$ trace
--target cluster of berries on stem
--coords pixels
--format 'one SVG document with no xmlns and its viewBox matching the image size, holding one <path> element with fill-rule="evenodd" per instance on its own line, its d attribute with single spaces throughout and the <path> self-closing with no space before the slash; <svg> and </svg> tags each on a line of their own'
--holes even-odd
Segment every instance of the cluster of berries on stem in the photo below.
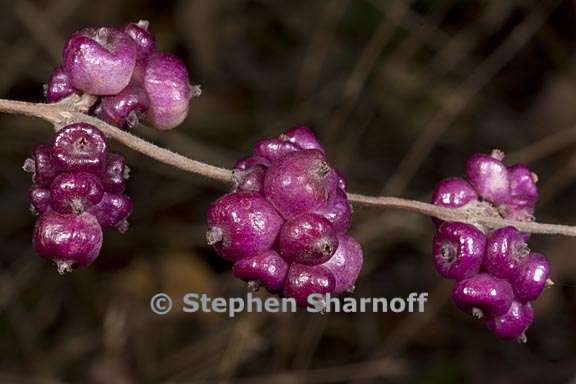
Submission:
<svg viewBox="0 0 576 384">
<path fill-rule="evenodd" d="M 433 262 L 439 274 L 456 282 L 452 294 L 453 300 L 458 308 L 483 321 L 490 331 L 504 340 L 526 341 L 525 332 L 533 321 L 533 310 L 530 302 L 537 299 L 547 285 L 551 285 L 549 263 L 542 254 L 531 251 L 526 243 L 530 236 L 511 226 L 494 229 L 461 222 L 451 222 L 435 219 L 437 231 L 433 241 Z M 535 204 L 538 198 L 537 175 L 523 165 L 506 166 L 503 162 L 504 154 L 495 149 L 491 155 L 475 154 L 468 161 L 466 167 L 466 178 L 449 178 L 438 183 L 432 197 L 433 205 L 464 209 L 472 215 L 500 217 L 518 221 L 533 221 Z"/>
</svg>

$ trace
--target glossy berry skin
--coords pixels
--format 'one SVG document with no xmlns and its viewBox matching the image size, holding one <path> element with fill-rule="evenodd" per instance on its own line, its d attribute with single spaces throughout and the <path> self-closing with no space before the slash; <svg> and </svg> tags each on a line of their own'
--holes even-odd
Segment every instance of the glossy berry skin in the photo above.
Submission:
<svg viewBox="0 0 576 384">
<path fill-rule="evenodd" d="M 155 51 L 156 45 L 154 36 L 148 31 L 149 26 L 149 22 L 145 20 L 141 20 L 136 23 L 130 23 L 123 28 L 123 32 L 127 34 L 137 45 L 137 59 L 140 60 L 144 59 L 151 55 Z"/>
<path fill-rule="evenodd" d="M 34 214 L 39 214 L 44 212 L 50 208 L 51 196 L 50 191 L 48 188 L 35 184 L 33 184 L 29 190 L 28 193 L 29 200 L 31 204 L 31 209 Z"/>
<path fill-rule="evenodd" d="M 213 202 L 208 210 L 208 226 L 207 239 L 209 244 L 213 246 L 220 255 L 226 259 L 233 261 L 259 254 L 271 248 L 276 239 L 284 221 L 269 202 L 257 193 L 243 192 L 234 192 L 226 195 Z"/>
<path fill-rule="evenodd" d="M 267 169 L 261 165 L 256 165 L 244 170 L 234 169 L 232 174 L 233 179 L 234 191 L 247 192 L 256 192 L 260 193 L 263 188 L 264 180 Z"/>
<path fill-rule="evenodd" d="M 271 165 L 270 161 L 261 157 L 253 156 L 249 156 L 239 159 L 235 164 L 233 169 L 236 170 L 244 171 L 256 166 L 262 166 L 267 169 Z"/>
<path fill-rule="evenodd" d="M 321 264 L 328 260 L 334 253 L 338 247 L 338 238 L 330 222 L 323 217 L 310 213 L 305 213 L 286 222 L 281 229 L 278 239 L 278 248 L 281 255 L 285 260 L 302 264 L 311 265 Z"/>
<path fill-rule="evenodd" d="M 486 273 L 479 273 L 467 279 L 457 282 L 453 290 L 452 295 L 453 300 L 458 308 L 465 312 L 470 313 L 477 317 L 497 316 L 505 314 L 508 310 L 514 298 L 514 294 L 512 288 L 509 283 L 505 280 L 498 278 Z"/>
<path fill-rule="evenodd" d="M 472 186 L 465 179 L 457 177 L 453 177 L 442 180 L 438 183 L 432 195 L 432 203 L 435 205 L 451 208 L 458 208 L 464 206 L 470 202 L 478 200 L 478 195 Z"/>
<path fill-rule="evenodd" d="M 510 192 L 509 203 L 515 206 L 533 206 L 539 198 L 538 188 L 536 184 L 537 178 L 535 174 L 527 167 L 523 165 L 515 165 L 508 168 L 510 183 Z"/>
<path fill-rule="evenodd" d="M 525 262 L 529 253 L 529 250 L 524 240 L 523 234 L 514 227 L 509 226 L 497 229 L 491 232 L 488 236 L 488 240 L 486 244 L 486 251 L 483 264 L 483 268 L 488 272 L 495 276 L 506 279 L 511 282 L 514 280 L 519 273 L 521 267 Z"/>
<path fill-rule="evenodd" d="M 508 171 L 506 167 L 500 159 L 484 154 L 475 154 L 467 161 L 466 172 L 467 176 L 471 184 L 481 197 L 497 205 L 501 204 L 506 202 L 509 196 L 509 188 L 510 184 Z"/>
<path fill-rule="evenodd" d="M 344 233 L 351 227 L 352 208 L 348 201 L 346 193 L 339 188 L 336 188 L 331 191 L 328 201 L 318 208 L 314 210 L 314 213 L 321 216 L 330 221 L 336 233 Z"/>
<path fill-rule="evenodd" d="M 444 277 L 458 281 L 471 277 L 479 272 L 482 262 L 486 245 L 486 237 L 482 232 L 472 225 L 458 222 L 444 222 L 438 229 L 433 241 L 433 252 L 432 250 L 434 264 L 438 273 Z"/>
<path fill-rule="evenodd" d="M 34 228 L 33 245 L 36 251 L 41 257 L 55 262 L 60 273 L 70 271 L 75 267 L 83 267 L 93 263 L 100 251 L 103 237 L 101 228 L 94 216 L 86 212 L 79 215 L 64 215 L 51 210 L 48 210 L 39 217 Z"/>
<path fill-rule="evenodd" d="M 279 139 L 271 138 L 264 138 L 266 139 L 261 139 L 255 144 L 254 155 L 258 157 L 264 158 L 272 162 L 276 161 L 282 158 L 288 154 L 294 152 L 301 150 L 299 146 L 288 141 L 283 141 Z"/>
<path fill-rule="evenodd" d="M 317 150 L 303 150 L 303 151 L 291 153 L 271 165 L 264 180 L 264 194 L 274 206 L 285 218 L 290 219 L 303 213 L 312 211 L 320 207 L 327 202 L 331 188 L 331 183 L 335 183 L 335 180 L 330 180 L 334 175 L 330 166 L 322 153 Z"/>
<path fill-rule="evenodd" d="M 287 130 L 287 131 L 280 136 L 281 140 L 290 142 L 304 149 L 315 149 L 325 153 L 324 149 L 317 139 L 313 132 L 308 128 L 304 126 L 297 126 Z"/>
<path fill-rule="evenodd" d="M 334 294 L 340 294 L 346 292 L 352 291 L 361 270 L 363 263 L 363 253 L 360 245 L 351 237 L 341 233 L 338 237 L 338 248 L 332 257 L 322 265 L 331 272 L 335 280 Z"/>
<path fill-rule="evenodd" d="M 46 86 L 45 93 L 46 98 L 49 103 L 57 102 L 75 93 L 76 89 L 72 86 L 72 82 L 71 78 L 68 73 L 65 72 L 63 68 L 59 65 L 52 73 Z"/>
<path fill-rule="evenodd" d="M 131 213 L 133 208 L 132 200 L 127 196 L 123 194 L 108 193 L 104 193 L 102 200 L 97 204 L 89 208 L 88 212 L 94 216 L 102 227 L 102 228 L 107 229 L 117 227 L 121 233 L 125 232 L 127 223 L 126 220 Z"/>
<path fill-rule="evenodd" d="M 517 298 L 520 302 L 525 303 L 529 301 L 536 300 L 540 295 L 546 286 L 546 284 L 550 274 L 550 266 L 548 261 L 544 255 L 532 251 L 528 256 L 518 275 L 512 284 Z"/>
<path fill-rule="evenodd" d="M 342 173 L 337 170 L 335 170 L 337 181 L 337 186 L 342 192 L 346 192 L 347 190 L 347 182 L 345 177 Z"/>
<path fill-rule="evenodd" d="M 103 171 L 100 175 L 102 183 L 106 192 L 113 193 L 121 193 L 125 190 L 126 184 L 125 182 L 128 177 L 128 173 L 129 171 L 124 156 L 116 153 L 107 153 L 106 156 L 105 166 Z"/>
<path fill-rule="evenodd" d="M 146 122 L 157 129 L 164 130 L 172 129 L 181 123 L 187 115 L 190 97 L 199 95 L 199 89 L 190 87 L 188 77 L 188 73 L 186 68 L 180 59 L 173 55 L 161 53 L 155 53 L 149 57 L 146 61 L 143 77 L 143 86 L 149 97 L 150 106 L 145 115 Z"/>
<path fill-rule="evenodd" d="M 325 267 L 321 265 L 311 266 L 295 263 L 290 265 L 284 288 L 284 296 L 294 298 L 299 306 L 304 307 L 308 306 L 308 297 L 312 294 L 323 294 L 334 293 L 335 285 L 335 280 L 333 274 Z"/>
<path fill-rule="evenodd" d="M 486 321 L 487 328 L 498 337 L 506 341 L 515 341 L 524 342 L 526 341 L 524 333 L 532 323 L 534 317 L 532 308 L 529 303 L 523 304 L 515 300 L 514 300 L 510 306 L 509 310 L 504 314 L 499 316 L 489 317 Z"/>
<path fill-rule="evenodd" d="M 55 178 L 51 185 L 51 207 L 59 213 L 68 214 L 72 213 L 77 214 L 82 213 L 90 207 L 100 202 L 104 194 L 104 188 L 98 177 L 92 173 L 82 172 L 75 172 L 73 173 L 62 173 Z"/>
<path fill-rule="evenodd" d="M 63 57 L 63 68 L 70 75 L 73 87 L 93 95 L 110 95 L 117 94 L 128 85 L 134 69 L 138 52 L 137 44 L 125 33 L 115 28 L 103 27 L 101 28 L 86 28 L 72 34 L 65 45 Z"/>
<path fill-rule="evenodd" d="M 53 150 L 50 146 L 40 145 L 33 148 L 32 156 L 34 163 L 33 172 L 34 174 L 33 179 L 35 183 L 44 186 L 49 186 L 54 178 L 58 174 L 59 170 L 55 159 Z"/>
<path fill-rule="evenodd" d="M 107 96 L 103 97 L 95 113 L 97 117 L 107 122 L 112 125 L 123 128 L 132 128 L 137 125 L 140 117 L 149 107 L 149 102 L 148 97 L 144 89 L 139 85 L 131 83 L 117 95 Z"/>
<path fill-rule="evenodd" d="M 83 171 L 99 173 L 103 170 L 105 160 L 106 142 L 104 135 L 95 127 L 86 123 L 76 123 L 67 126 L 58 131 L 53 144 L 54 162 L 62 171 Z"/>
<path fill-rule="evenodd" d="M 255 256 L 236 261 L 233 266 L 233 272 L 234 276 L 243 280 L 254 283 L 256 287 L 263 285 L 269 292 L 274 293 L 281 292 L 285 281 L 289 266 L 288 263 L 273 250 L 267 250 Z"/>
</svg>

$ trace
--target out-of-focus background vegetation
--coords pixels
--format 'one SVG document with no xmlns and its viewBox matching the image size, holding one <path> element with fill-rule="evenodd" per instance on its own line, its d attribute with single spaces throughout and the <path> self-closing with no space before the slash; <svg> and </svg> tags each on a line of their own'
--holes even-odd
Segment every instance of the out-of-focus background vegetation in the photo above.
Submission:
<svg viewBox="0 0 576 384">
<path fill-rule="evenodd" d="M 576 224 L 576 81 L 574 50 L 576 43 L 576 4 L 572 1 L 388 0 L 272 1 L 225 0 L 155 1 L 3 0 L 0 15 L 0 97 L 41 102 L 43 84 L 59 60 L 65 37 L 84 25 L 117 25 L 140 19 L 149 19 L 160 49 L 178 54 L 189 66 L 192 82 L 202 84 L 203 96 L 193 100 L 189 118 L 176 130 L 160 133 L 138 126 L 135 133 L 193 158 L 228 168 L 263 135 L 276 135 L 293 124 L 308 124 L 321 137 L 335 166 L 347 174 L 351 191 L 372 194 L 388 194 L 428 200 L 435 183 L 444 177 L 462 174 L 465 160 L 471 153 L 503 148 L 510 162 L 526 162 L 539 174 L 542 197 L 537 212 L 539 221 Z M 423 314 L 244 314 L 232 320 L 214 313 L 154 315 L 149 308 L 149 297 L 162 290 L 177 298 L 185 292 L 204 292 L 214 296 L 243 296 L 246 288 L 204 242 L 205 214 L 208 204 L 225 191 L 225 186 L 168 167 L 112 143 L 112 148 L 127 154 L 133 176 L 128 189 L 136 204 L 128 234 L 107 233 L 101 255 L 92 267 L 63 276 L 33 253 L 30 241 L 34 219 L 28 212 L 26 192 L 31 180 L 19 167 L 35 144 L 50 141 L 51 129 L 44 121 L 2 114 L 0 124 L 0 383 L 114 383 L 203 382 L 322 383 L 326 382 L 455 383 L 574 383 L 576 379 L 576 239 L 534 236 L 529 245 L 550 257 L 557 286 L 546 291 L 535 304 L 536 320 L 528 333 L 528 345 L 504 343 L 491 336 L 481 324 L 458 312 L 449 299 L 450 285 L 437 276 L 429 259 L 433 229 L 429 218 L 405 212 L 356 209 L 352 233 L 364 246 L 366 262 L 354 296 L 404 296 L 413 291 L 429 291 L 431 300 Z"/>
</svg>

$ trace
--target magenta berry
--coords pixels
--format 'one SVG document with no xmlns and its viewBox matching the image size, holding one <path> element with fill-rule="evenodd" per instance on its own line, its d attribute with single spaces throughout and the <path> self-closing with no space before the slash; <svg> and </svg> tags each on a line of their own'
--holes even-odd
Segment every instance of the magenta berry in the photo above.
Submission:
<svg viewBox="0 0 576 384">
<path fill-rule="evenodd" d="M 335 232 L 330 222 L 322 217 L 311 213 L 307 213 L 296 217 L 286 222 L 281 229 L 278 239 L 278 245 L 279 251 L 283 258 L 291 262 L 309 265 L 315 265 L 320 264 L 328 260 L 334 253 L 338 246 L 338 240 Z"/>
<path fill-rule="evenodd" d="M 125 183 L 129 176 L 129 169 L 126 164 L 125 157 L 122 155 L 115 153 L 107 153 L 106 157 L 104 170 L 100 176 L 103 185 L 106 192 L 115 193 L 119 193 L 123 192 L 126 186 Z"/>
<path fill-rule="evenodd" d="M 104 188 L 100 180 L 96 175 L 85 172 L 75 172 L 73 173 L 62 173 L 53 180 L 51 187 L 51 206 L 56 212 L 69 214 L 72 213 L 78 214 L 83 212 L 90 207 L 100 202 L 104 194 Z"/>
<path fill-rule="evenodd" d="M 306 307 L 308 304 L 308 299 L 311 294 L 323 294 L 334 293 L 335 285 L 335 279 L 331 272 L 325 267 L 321 265 L 312 266 L 294 263 L 290 267 L 287 275 L 284 290 L 284 295 L 295 299 L 299 306 Z"/>
<path fill-rule="evenodd" d="M 94 216 L 88 213 L 83 213 L 79 215 L 66 215 L 50 210 L 40 216 L 35 226 L 33 238 L 33 245 L 37 253 L 44 258 L 55 262 L 60 273 L 70 271 L 74 268 L 87 266 L 95 260 L 100 251 L 103 237 L 101 228 Z"/>
<path fill-rule="evenodd" d="M 466 173 L 471 184 L 476 190 L 481 197 L 497 205 L 506 202 L 509 196 L 509 188 L 510 184 L 508 170 L 501 160 L 501 153 L 497 151 L 492 156 L 481 154 L 474 155 L 468 160 L 466 168 Z"/>
<path fill-rule="evenodd" d="M 132 128 L 137 125 L 142 114 L 148 109 L 149 105 L 148 95 L 140 85 L 134 84 L 130 84 L 116 95 L 108 96 L 103 97 L 95 113 L 97 117 L 109 123 L 118 127 Z"/>
<path fill-rule="evenodd" d="M 138 52 L 138 46 L 127 34 L 114 28 L 104 27 L 100 28 L 86 28 L 72 34 L 68 40 L 64 49 L 63 60 L 64 70 L 70 75 L 73 87 L 93 95 L 110 95 L 117 94 L 128 85 L 134 69 Z"/>
<path fill-rule="evenodd" d="M 481 318 L 487 316 L 497 316 L 505 314 L 508 310 L 514 298 L 514 294 L 511 286 L 507 281 L 496 277 L 486 273 L 479 273 L 467 279 L 457 282 L 452 293 L 452 297 L 457 307 L 463 311 L 471 314 L 476 317 Z"/>
<path fill-rule="evenodd" d="M 315 149 L 324 152 L 324 149 L 317 139 L 313 132 L 308 128 L 304 126 L 298 126 L 289 129 L 283 134 L 280 137 L 281 140 L 290 142 L 304 149 Z"/>
<path fill-rule="evenodd" d="M 464 179 L 457 177 L 453 177 L 440 181 L 437 185 L 432 196 L 432 203 L 435 205 L 451 208 L 458 208 L 464 206 L 469 203 L 478 200 L 478 195 L 472 186 Z"/>
<path fill-rule="evenodd" d="M 533 309 L 529 303 L 523 304 L 515 300 L 514 300 L 510 306 L 509 310 L 505 314 L 498 316 L 490 317 L 486 320 L 486 324 L 490 331 L 503 340 L 510 341 L 526 342 L 525 332 L 533 321 Z"/>
<path fill-rule="evenodd" d="M 256 193 L 238 192 L 223 196 L 210 205 L 208 212 L 208 226 L 207 239 L 209 244 L 214 246 L 221 256 L 232 261 L 255 255 L 271 248 L 284 221 L 268 201 Z"/>
<path fill-rule="evenodd" d="M 233 177 L 234 191 L 247 192 L 261 192 L 263 188 L 264 180 L 267 170 L 264 166 L 260 165 L 256 165 L 252 167 L 245 170 L 233 169 Z"/>
<path fill-rule="evenodd" d="M 264 193 L 278 211 L 286 218 L 291 218 L 303 213 L 317 209 L 328 201 L 331 180 L 334 176 L 331 168 L 323 154 L 317 150 L 304 150 L 299 152 L 291 153 L 271 165 L 266 175 L 264 183 Z"/>
<path fill-rule="evenodd" d="M 539 195 L 536 183 L 537 181 L 537 177 L 530 169 L 523 165 L 515 165 L 508 168 L 510 183 L 510 202 L 514 205 L 534 205 L 537 200 Z"/>
<path fill-rule="evenodd" d="M 524 303 L 537 299 L 540 295 L 545 287 L 551 284 L 551 280 L 549 280 L 550 268 L 548 260 L 540 253 L 533 252 L 528 255 L 527 259 L 512 284 L 518 300 Z"/>
<path fill-rule="evenodd" d="M 360 273 L 363 263 L 363 253 L 360 245 L 352 237 L 342 234 L 338 236 L 338 248 L 332 257 L 322 265 L 331 272 L 335 280 L 334 294 L 340 294 L 346 292 L 350 292 L 354 290 L 354 285 Z"/>
<path fill-rule="evenodd" d="M 29 200 L 31 204 L 31 211 L 36 214 L 39 214 L 44 212 L 50 208 L 51 196 L 50 190 L 48 188 L 35 184 L 33 184 L 29 190 L 28 193 Z"/>
<path fill-rule="evenodd" d="M 267 169 L 271 165 L 270 161 L 261 157 L 255 156 L 248 156 L 242 158 L 238 160 L 234 166 L 234 170 L 244 171 L 256 166 L 262 166 Z"/>
<path fill-rule="evenodd" d="M 270 293 L 277 293 L 282 291 L 289 267 L 288 263 L 273 250 L 267 250 L 255 256 L 239 260 L 234 263 L 233 270 L 234 276 L 251 283 L 253 288 L 257 288 L 263 285 Z"/>
<path fill-rule="evenodd" d="M 314 213 L 321 216 L 330 221 L 334 229 L 338 233 L 344 233 L 349 229 L 351 224 L 352 208 L 348 201 L 348 198 L 345 192 L 341 188 L 337 188 L 332 190 L 327 202 L 320 207 L 314 210 Z"/>
<path fill-rule="evenodd" d="M 49 186 L 58 173 L 59 170 L 55 160 L 54 153 L 51 147 L 44 145 L 40 145 L 35 147 L 32 153 L 32 159 L 27 160 L 24 166 L 24 169 L 33 173 L 33 179 L 35 183 L 44 186 Z"/>
<path fill-rule="evenodd" d="M 438 229 L 433 241 L 433 258 L 434 264 L 439 274 L 446 278 L 453 279 L 459 281 L 476 275 L 480 269 L 484 255 L 486 244 L 486 238 L 484 234 L 472 225 L 458 222 L 444 222 Z"/>
<path fill-rule="evenodd" d="M 189 84 L 188 73 L 186 68 L 179 58 L 173 55 L 156 53 L 150 56 L 146 61 L 143 78 L 143 84 L 149 98 L 150 105 L 145 115 L 145 120 L 152 126 L 158 129 L 165 130 L 174 128 L 184 120 L 188 113 L 189 101 L 191 97 L 199 95 L 199 88 L 194 88 Z"/>
<path fill-rule="evenodd" d="M 49 79 L 45 89 L 45 94 L 46 98 L 49 103 L 57 102 L 75 93 L 76 89 L 72 85 L 72 81 L 70 75 L 64 71 L 64 69 L 59 65 L 52 73 Z"/>
<path fill-rule="evenodd" d="M 145 20 L 141 20 L 136 23 L 130 23 L 124 27 L 123 31 L 136 43 L 137 47 L 137 59 L 144 59 L 152 54 L 155 50 L 156 43 L 154 37 L 148 30 L 149 26 L 149 22 Z"/>
<path fill-rule="evenodd" d="M 486 246 L 486 252 L 483 264 L 485 270 L 495 276 L 513 281 L 520 271 L 520 267 L 524 264 L 530 251 L 524 240 L 523 234 L 514 227 L 504 227 L 496 230 L 489 234 Z"/>
<path fill-rule="evenodd" d="M 279 139 L 271 138 L 266 138 L 258 141 L 255 145 L 254 154 L 256 157 L 260 157 L 266 159 L 271 162 L 279 160 L 288 154 L 294 152 L 301 150 L 301 148 L 296 145 L 288 141 L 283 141 Z"/>
<path fill-rule="evenodd" d="M 116 227 L 120 232 L 124 233 L 127 229 L 127 218 L 131 213 L 133 206 L 132 200 L 127 196 L 123 194 L 109 193 L 104 193 L 103 197 L 99 203 L 89 208 L 88 212 L 94 216 L 102 227 L 102 228 L 107 229 Z"/>
<path fill-rule="evenodd" d="M 67 126 L 58 131 L 53 143 L 54 161 L 59 168 L 65 171 L 78 171 L 101 172 L 104 166 L 105 159 L 106 143 L 104 135 L 95 127 L 86 123 L 76 123 Z"/>
</svg>

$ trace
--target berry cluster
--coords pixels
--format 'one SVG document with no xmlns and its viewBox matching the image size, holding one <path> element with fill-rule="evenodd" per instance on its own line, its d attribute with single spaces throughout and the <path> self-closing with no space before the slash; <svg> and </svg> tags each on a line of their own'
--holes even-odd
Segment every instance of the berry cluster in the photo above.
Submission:
<svg viewBox="0 0 576 384">
<path fill-rule="evenodd" d="M 70 271 L 75 267 L 84 267 L 93 262 L 99 254 L 103 239 L 102 228 L 116 228 L 121 232 L 127 231 L 128 226 L 127 218 L 132 211 L 132 201 L 124 193 L 129 170 L 122 155 L 106 152 L 106 138 L 96 127 L 85 123 L 76 123 L 66 126 L 58 131 L 51 145 L 40 145 L 34 148 L 31 157 L 24 162 L 24 170 L 33 174 L 33 184 L 29 191 L 32 212 L 40 216 L 36 223 L 33 236 L 33 245 L 38 254 L 44 258 L 55 262 L 60 273 Z"/>
<path fill-rule="evenodd" d="M 207 240 L 224 259 L 234 262 L 233 275 L 248 282 L 252 288 L 263 286 L 271 292 L 295 298 L 300 305 L 306 306 L 308 296 L 314 293 L 327 294 L 338 294 L 352 290 L 361 268 L 363 259 L 361 247 L 355 240 L 346 234 L 351 222 L 351 207 L 347 199 L 345 179 L 328 162 L 324 149 L 307 127 L 294 127 L 277 138 L 260 139 L 256 144 L 252 156 L 239 160 L 233 169 L 234 191 L 213 202 L 208 210 L 208 225 Z"/>
<path fill-rule="evenodd" d="M 189 98 L 200 95 L 199 86 L 190 86 L 186 68 L 179 58 L 173 55 L 156 51 L 154 36 L 148 31 L 148 21 L 139 21 L 120 28 L 107 27 L 95 28 L 85 28 L 72 34 L 67 41 L 64 50 L 62 64 L 54 70 L 46 86 L 45 92 L 48 102 L 57 102 L 75 93 L 83 93 L 99 97 L 97 102 L 90 112 L 104 121 L 119 127 L 128 128 L 134 127 L 141 118 L 149 125 L 162 130 L 173 128 L 182 122 L 188 113 Z"/>
<path fill-rule="evenodd" d="M 433 261 L 438 272 L 444 277 L 457 281 L 453 290 L 453 299 L 458 308 L 484 321 L 487 327 L 496 335 L 505 340 L 526 341 L 525 332 L 533 320 L 533 312 L 530 302 L 538 298 L 546 285 L 551 285 L 549 263 L 542 254 L 530 251 L 526 243 L 530 235 L 522 232 L 512 226 L 503 227 L 494 230 L 460 222 L 443 222 L 436 219 L 437 231 L 433 241 Z M 465 209 L 474 215 L 490 215 L 520 221 L 533 220 L 534 207 L 538 198 L 537 177 L 524 165 L 504 166 L 502 152 L 495 150 L 491 155 L 475 154 L 467 161 L 466 178 L 451 178 L 440 181 L 433 194 L 433 203 L 440 206 Z"/>
</svg>

